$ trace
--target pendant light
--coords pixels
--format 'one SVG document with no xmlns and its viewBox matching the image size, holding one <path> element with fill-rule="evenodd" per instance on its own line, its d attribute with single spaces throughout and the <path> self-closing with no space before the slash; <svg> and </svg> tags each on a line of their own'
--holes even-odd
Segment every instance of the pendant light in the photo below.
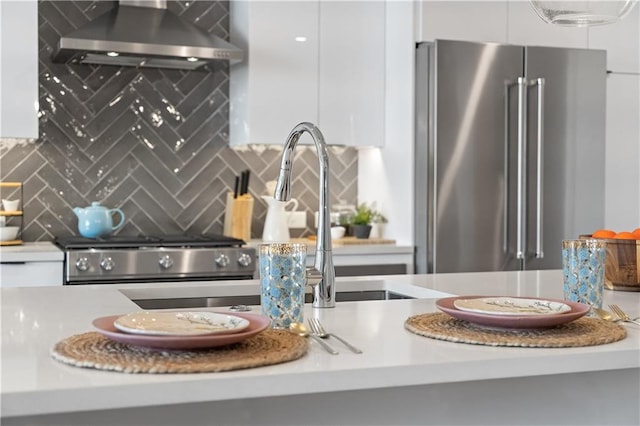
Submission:
<svg viewBox="0 0 640 426">
<path fill-rule="evenodd" d="M 598 1 L 592 0 L 547 1 L 538 0 L 530 0 L 530 3 L 536 12 L 545 22 L 556 25 L 582 27 L 615 23 L 627 15 L 633 8 L 638 0 L 623 0 L 619 1 L 611 0 L 602 0 Z"/>
</svg>

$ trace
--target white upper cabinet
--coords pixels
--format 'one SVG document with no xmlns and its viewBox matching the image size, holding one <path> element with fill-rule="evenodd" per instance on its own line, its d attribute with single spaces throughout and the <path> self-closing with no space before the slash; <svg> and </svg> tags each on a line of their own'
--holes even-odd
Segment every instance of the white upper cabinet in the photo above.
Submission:
<svg viewBox="0 0 640 426">
<path fill-rule="evenodd" d="M 385 96 L 385 6 L 383 1 L 358 1 L 352 2 L 322 1 L 320 9 L 319 113 L 317 120 L 328 144 L 355 146 L 384 146 Z"/>
<path fill-rule="evenodd" d="M 0 6 L 0 137 L 11 138 L 38 138 L 38 120 L 37 116 L 38 104 L 38 38 L 37 5 L 36 0 L 10 1 L 1 0 Z"/>
<path fill-rule="evenodd" d="M 563 27 L 545 23 L 535 12 L 528 1 L 520 0 L 486 1 L 442 1 L 422 0 L 417 3 L 418 27 L 418 41 L 432 41 L 436 39 L 447 39 L 486 42 L 508 43 L 518 45 L 531 45 L 586 48 L 588 37 L 586 28 Z"/>
<path fill-rule="evenodd" d="M 589 36 L 589 48 L 596 49 L 603 49 L 607 50 L 607 68 L 611 71 L 621 73 L 640 73 L 640 5 L 636 5 L 626 17 L 614 24 L 590 27 L 588 32 Z"/>
<path fill-rule="evenodd" d="M 538 16 L 528 1 L 516 0 L 510 0 L 508 3 L 508 33 L 507 42 L 510 44 L 576 48 L 588 48 L 588 32 L 587 28 L 567 27 L 546 23 Z"/>
<path fill-rule="evenodd" d="M 385 61 L 384 2 L 362 2 L 290 1 L 274 2 L 252 1 L 231 1 L 231 42 L 245 51 L 245 60 L 230 67 L 230 144 L 282 144 L 294 126 L 304 120 L 316 124 L 329 144 L 356 146 L 382 146 L 384 141 L 384 73 Z"/>
<path fill-rule="evenodd" d="M 288 2 L 232 1 L 231 6 L 231 43 L 244 50 L 245 58 L 241 63 L 230 65 L 230 145 L 250 144 L 282 144 L 295 125 L 303 121 L 318 121 L 318 14 L 319 4 L 315 2 Z"/>
<path fill-rule="evenodd" d="M 507 1 L 439 1 L 423 0 L 417 3 L 418 27 L 418 41 L 433 41 L 437 39 L 463 40 L 468 41 L 505 43 L 507 39 Z"/>
</svg>

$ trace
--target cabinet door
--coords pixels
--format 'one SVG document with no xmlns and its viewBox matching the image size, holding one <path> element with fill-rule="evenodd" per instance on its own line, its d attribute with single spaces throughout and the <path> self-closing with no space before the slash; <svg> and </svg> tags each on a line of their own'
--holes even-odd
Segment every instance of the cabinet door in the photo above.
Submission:
<svg viewBox="0 0 640 426">
<path fill-rule="evenodd" d="M 506 43 L 507 39 L 507 1 L 419 1 L 418 6 L 418 41 L 433 41 L 437 39 L 443 39 L 469 41 Z"/>
<path fill-rule="evenodd" d="M 608 74 L 607 87 L 607 97 L 605 171 L 605 223 L 606 227 L 617 230 L 624 230 L 633 229 L 640 224 L 640 122 L 640 75 L 620 74 Z"/>
<path fill-rule="evenodd" d="M 15 138 L 38 138 L 38 121 L 37 117 L 38 101 L 38 44 L 37 4 L 36 0 L 20 1 L 4 1 L 0 2 L 0 96 L 0 137 Z"/>
<path fill-rule="evenodd" d="M 327 143 L 354 146 L 380 146 L 384 145 L 385 71 L 385 2 L 344 1 L 336 2 L 320 2 L 319 116 L 318 121 Z"/>
<path fill-rule="evenodd" d="M 536 13 L 528 1 L 514 0 L 508 0 L 508 43 L 512 44 L 559 47 L 586 48 L 588 39 L 587 28 L 565 27 L 544 22 Z"/>
<path fill-rule="evenodd" d="M 51 286 L 63 286 L 63 261 L 59 262 L 28 262 L 21 264 L 4 263 L 0 264 L 0 287 L 28 287 Z"/>
<path fill-rule="evenodd" d="M 264 144 L 282 144 L 294 126 L 303 121 L 317 122 L 318 112 L 318 2 L 296 1 L 291 2 L 247 1 L 233 1 L 231 5 L 231 42 L 244 50 L 245 58 L 241 63 L 230 66 L 230 145 L 253 143 Z"/>
</svg>

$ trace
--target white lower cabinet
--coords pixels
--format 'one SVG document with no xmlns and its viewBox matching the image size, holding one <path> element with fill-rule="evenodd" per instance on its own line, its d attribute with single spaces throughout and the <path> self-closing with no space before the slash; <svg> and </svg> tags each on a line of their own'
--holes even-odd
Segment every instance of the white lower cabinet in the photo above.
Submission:
<svg viewBox="0 0 640 426">
<path fill-rule="evenodd" d="M 51 286 L 61 286 L 63 283 L 63 262 L 27 262 L 23 263 L 4 263 L 0 264 L 0 273 L 1 287 L 28 287 Z"/>
<path fill-rule="evenodd" d="M 359 252 L 358 249 L 349 250 L 348 254 L 340 251 L 340 249 L 333 253 L 333 260 L 336 276 L 340 277 L 351 276 L 392 275 L 414 274 L 414 255 L 412 247 L 401 247 L 393 246 L 387 251 L 382 247 L 366 247 Z M 309 247 L 307 257 L 307 266 L 313 266 L 315 261 L 315 247 Z"/>
<path fill-rule="evenodd" d="M 0 248 L 0 287 L 24 287 L 57 286 L 63 286 L 63 266 L 64 256 L 63 252 L 50 242 L 29 242 L 19 246 L 4 246 Z"/>
</svg>

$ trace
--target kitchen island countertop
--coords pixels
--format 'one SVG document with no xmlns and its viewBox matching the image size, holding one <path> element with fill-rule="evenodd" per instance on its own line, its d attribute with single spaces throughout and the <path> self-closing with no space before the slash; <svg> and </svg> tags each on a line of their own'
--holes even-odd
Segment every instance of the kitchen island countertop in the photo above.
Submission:
<svg viewBox="0 0 640 426">
<path fill-rule="evenodd" d="M 320 318 L 326 326 L 365 351 L 355 355 L 333 340 L 341 355 L 333 356 L 311 341 L 308 354 L 299 360 L 278 365 L 220 373 L 194 374 L 128 374 L 71 367 L 50 358 L 50 347 L 67 336 L 92 330 L 91 321 L 97 317 L 140 310 L 130 298 L 194 297 L 256 293 L 258 281 L 125 284 L 2 289 L 2 360 L 1 403 L 2 424 L 127 424 L 203 424 L 207 418 L 213 423 L 236 424 L 412 424 L 428 417 L 435 424 L 500 423 L 507 424 L 560 423 L 588 424 L 637 424 L 640 420 L 640 326 L 624 325 L 629 335 L 622 341 L 605 345 L 564 349 L 492 347 L 440 341 L 419 336 L 404 330 L 404 321 L 411 315 L 436 311 L 435 300 L 448 295 L 502 295 L 562 298 L 561 271 L 507 272 L 338 278 L 337 290 L 378 287 L 420 298 L 408 300 L 340 302 L 332 309 L 314 309 L 308 304 L 304 316 Z M 640 293 L 605 291 L 605 303 L 617 303 L 634 315 L 640 314 Z M 628 392 L 613 396 L 610 387 L 615 381 Z M 587 406 L 586 396 L 600 402 L 600 409 Z"/>
</svg>

